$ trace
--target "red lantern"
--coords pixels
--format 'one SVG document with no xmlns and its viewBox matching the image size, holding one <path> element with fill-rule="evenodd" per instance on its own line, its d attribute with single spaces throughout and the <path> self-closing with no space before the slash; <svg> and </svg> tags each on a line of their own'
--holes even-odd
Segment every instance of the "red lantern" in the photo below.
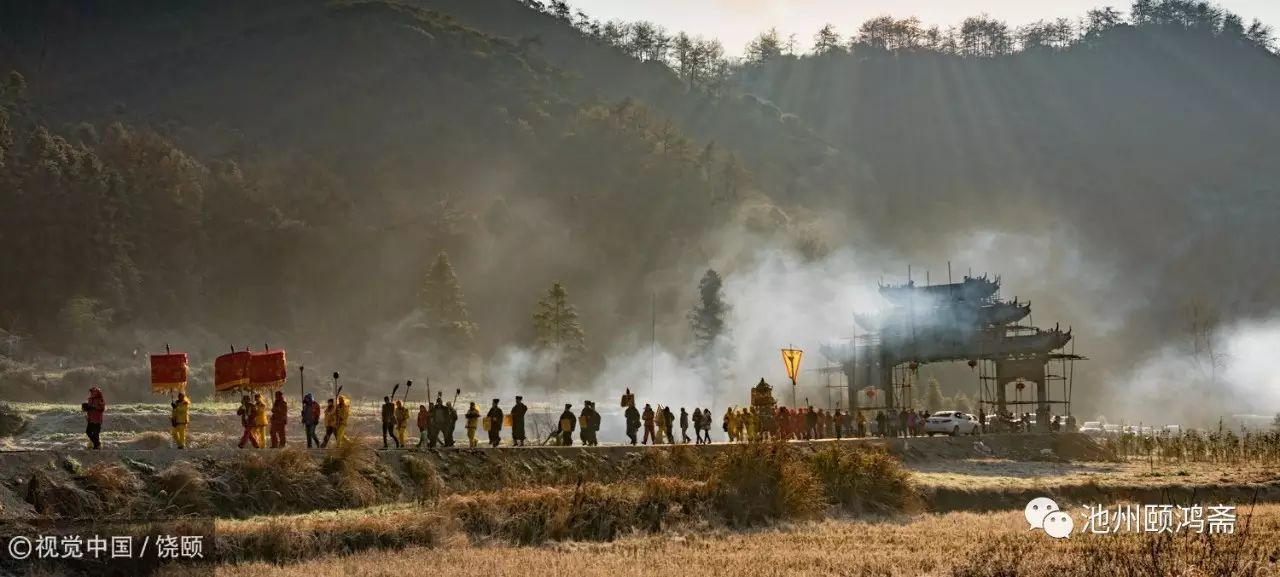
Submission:
<svg viewBox="0 0 1280 577">
<path fill-rule="evenodd" d="M 967 364 L 972 369 L 977 366 L 977 361 L 975 360 L 969 360 Z"/>
<path fill-rule="evenodd" d="M 255 389 L 273 389 L 282 387 L 287 377 L 287 368 L 285 350 L 274 350 L 270 351 L 252 353 L 249 363 L 249 387 Z"/>
<path fill-rule="evenodd" d="M 876 391 L 873 389 L 869 389 L 865 391 L 865 395 L 869 398 L 874 398 L 875 394 Z"/>
<path fill-rule="evenodd" d="M 250 383 L 249 372 L 251 353 L 247 351 L 239 351 L 221 355 L 215 359 L 214 368 L 215 376 L 214 380 L 215 386 L 215 393 L 221 393 L 247 387 Z"/>
<path fill-rule="evenodd" d="M 151 355 L 150 359 L 151 377 L 151 387 L 153 393 L 167 393 L 177 391 L 185 391 L 189 373 L 188 359 L 186 353 L 168 353 L 164 354 Z"/>
<path fill-rule="evenodd" d="M 1021 381 L 1020 381 L 1015 384 L 1017 390 L 1021 391 L 1025 389 L 1025 383 Z"/>
</svg>

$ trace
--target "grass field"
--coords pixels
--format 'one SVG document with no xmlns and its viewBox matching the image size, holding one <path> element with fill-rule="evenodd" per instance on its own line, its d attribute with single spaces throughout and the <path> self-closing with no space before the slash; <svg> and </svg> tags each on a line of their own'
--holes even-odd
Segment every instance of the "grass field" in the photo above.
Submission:
<svg viewBox="0 0 1280 577">
<path fill-rule="evenodd" d="M 606 543 L 559 543 L 536 547 L 517 547 L 501 544 L 447 542 L 438 547 L 361 553 L 343 557 L 330 556 L 295 565 L 255 563 L 219 567 L 218 576 L 359 577 L 415 575 L 433 571 L 501 577 L 558 575 L 626 577 L 680 575 L 748 577 L 782 575 L 848 575 L 992 577 L 1063 575 L 1154 577 L 1230 576 L 1257 577 L 1280 575 L 1280 565 L 1271 559 L 1280 554 L 1280 505 L 1261 505 L 1253 509 L 1242 507 L 1235 534 L 1210 536 L 1187 533 L 1157 535 L 1133 533 L 1095 535 L 1075 533 L 1070 539 L 1056 540 L 1039 531 L 1029 531 L 1021 512 L 932 514 L 864 520 L 834 520 L 784 525 L 762 530 L 736 532 L 699 527 L 657 535 L 633 536 Z"/>
<path fill-rule="evenodd" d="M 413 575 L 432 570 L 493 575 L 778 575 L 810 574 L 1011 577 L 1023 575 L 1280 576 L 1279 473 L 1269 448 L 1220 442 L 1223 450 L 1193 452 L 1210 458 L 1117 458 L 1079 435 L 1001 435 L 841 443 L 799 443 L 647 448 L 454 450 L 437 452 L 377 451 L 371 432 L 352 432 L 362 441 L 342 451 L 232 450 L 222 406 L 211 412 L 196 451 L 169 450 L 167 435 L 154 430 L 164 415 L 154 405 L 120 405 L 107 438 L 122 449 L 102 452 L 19 451 L 3 455 L 9 483 L 0 506 L 41 516 L 178 514 L 217 517 L 219 575 Z M 1049 494 L 1078 518 L 1084 503 L 1269 503 L 1242 509 L 1238 533 L 1224 536 L 1078 535 L 1060 541 L 1027 529 L 1020 510 L 1029 498 Z M 27 442 L 79 445 L 79 415 L 62 407 L 24 405 L 25 413 L 40 417 L 25 438 Z"/>
</svg>

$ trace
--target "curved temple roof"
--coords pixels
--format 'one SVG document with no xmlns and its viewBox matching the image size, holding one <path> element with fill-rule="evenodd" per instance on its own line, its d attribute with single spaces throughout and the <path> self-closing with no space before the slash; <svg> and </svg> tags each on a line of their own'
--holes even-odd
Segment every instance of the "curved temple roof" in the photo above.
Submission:
<svg viewBox="0 0 1280 577">
<path fill-rule="evenodd" d="M 965 276 L 961 282 L 954 283 L 920 286 L 911 281 L 903 285 L 880 285 L 879 290 L 882 296 L 897 305 L 907 304 L 912 297 L 919 298 L 944 299 L 973 302 L 983 301 L 991 298 L 1000 289 L 1000 279 L 997 275 L 993 280 L 984 275 L 980 277 Z"/>
</svg>

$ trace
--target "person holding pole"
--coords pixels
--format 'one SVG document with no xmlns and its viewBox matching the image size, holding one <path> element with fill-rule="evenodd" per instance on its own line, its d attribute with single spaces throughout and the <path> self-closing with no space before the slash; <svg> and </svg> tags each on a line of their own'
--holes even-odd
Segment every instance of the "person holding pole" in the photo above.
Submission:
<svg viewBox="0 0 1280 577">
<path fill-rule="evenodd" d="M 254 394 L 251 413 L 252 417 L 253 431 L 253 436 L 257 443 L 254 448 L 263 448 L 266 443 L 267 428 L 269 423 L 269 417 L 267 408 L 261 394 Z"/>
<path fill-rule="evenodd" d="M 345 435 L 350 417 L 350 402 L 348 398 L 340 393 L 341 389 L 339 388 L 336 411 L 336 442 L 339 448 L 350 441 Z"/>
<path fill-rule="evenodd" d="M 189 412 L 190 402 L 183 392 L 179 392 L 176 399 L 171 402 L 172 412 L 171 416 L 172 436 L 177 449 L 186 449 L 186 434 L 189 421 Z"/>
<path fill-rule="evenodd" d="M 270 424 L 271 448 L 284 448 L 286 443 L 286 431 L 288 404 L 284 397 L 283 391 L 276 391 L 271 413 Z"/>
<path fill-rule="evenodd" d="M 237 447 L 243 449 L 247 441 L 254 448 L 259 448 L 254 432 L 253 417 L 253 405 L 249 396 L 244 394 L 241 404 L 237 410 L 237 414 L 240 418 L 242 424 L 243 432 L 242 436 Z"/>
<path fill-rule="evenodd" d="M 384 397 L 384 402 L 381 407 L 381 415 L 382 437 L 385 449 L 389 448 L 388 439 L 388 435 L 399 449 L 400 443 L 395 433 L 395 406 L 391 401 L 390 396 Z"/>
<path fill-rule="evenodd" d="M 327 402 L 324 412 L 324 419 L 326 427 L 326 436 L 320 444 L 320 448 L 326 448 L 330 438 L 336 434 L 337 420 L 336 409 L 334 399 L 330 398 Z"/>
</svg>

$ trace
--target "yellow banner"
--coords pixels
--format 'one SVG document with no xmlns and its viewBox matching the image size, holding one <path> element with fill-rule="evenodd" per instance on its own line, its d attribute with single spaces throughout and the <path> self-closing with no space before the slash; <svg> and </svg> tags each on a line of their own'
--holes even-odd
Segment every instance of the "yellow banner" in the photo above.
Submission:
<svg viewBox="0 0 1280 577">
<path fill-rule="evenodd" d="M 782 356 L 788 377 L 793 381 L 797 379 L 803 351 L 798 349 L 782 349 Z"/>
</svg>

